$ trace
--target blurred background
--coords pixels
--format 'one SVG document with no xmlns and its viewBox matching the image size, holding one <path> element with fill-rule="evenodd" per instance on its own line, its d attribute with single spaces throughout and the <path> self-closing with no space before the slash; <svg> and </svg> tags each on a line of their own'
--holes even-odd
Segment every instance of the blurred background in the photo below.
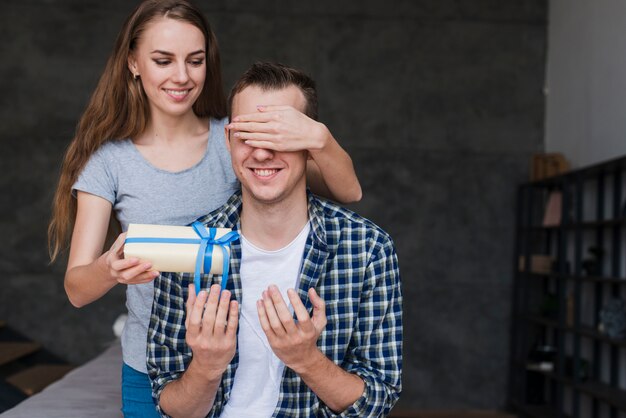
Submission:
<svg viewBox="0 0 626 418">
<path fill-rule="evenodd" d="M 624 48 L 625 6 L 606 0 L 597 2 L 530 0 L 334 0 L 300 1 L 198 0 L 219 40 L 226 88 L 256 60 L 274 60 L 305 70 L 318 82 L 320 117 L 352 157 L 363 188 L 363 201 L 351 207 L 389 232 L 397 245 L 404 292 L 404 390 L 399 404 L 405 409 L 499 409 L 506 406 L 513 274 L 516 185 L 529 179 L 529 165 L 533 153 L 562 150 L 575 167 L 625 153 L 618 124 L 608 133 L 597 118 L 623 119 L 624 76 L 605 61 L 626 67 Z M 120 285 L 100 300 L 78 311 L 69 304 L 63 288 L 64 261 L 49 266 L 46 245 L 46 230 L 61 160 L 79 117 L 101 73 L 120 26 L 135 3 L 124 0 L 20 0 L 0 3 L 0 164 L 0 284 L 0 320 L 63 359 L 78 365 L 101 353 L 114 338 L 112 324 L 124 310 L 124 290 Z M 616 100 L 608 103 L 593 99 L 608 94 Z"/>
</svg>

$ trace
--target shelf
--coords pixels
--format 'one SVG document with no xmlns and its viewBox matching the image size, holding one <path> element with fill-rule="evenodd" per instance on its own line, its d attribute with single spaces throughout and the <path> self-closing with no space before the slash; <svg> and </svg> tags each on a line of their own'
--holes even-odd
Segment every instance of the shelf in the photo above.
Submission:
<svg viewBox="0 0 626 418">
<path fill-rule="evenodd" d="M 587 316 L 582 301 L 595 301 L 594 305 L 598 310 L 608 294 L 622 294 L 626 289 L 626 274 L 613 275 L 605 273 L 623 271 L 625 245 L 623 240 L 626 225 L 626 156 L 538 181 L 521 184 L 518 189 L 518 195 L 514 267 L 513 324 L 511 356 L 515 356 L 511 365 L 510 400 L 521 415 L 534 418 L 561 417 L 567 409 L 581 410 L 584 397 L 590 397 L 603 410 L 608 407 L 626 412 L 626 389 L 618 389 L 610 384 L 578 378 L 592 374 L 592 363 L 602 365 L 602 369 L 623 370 L 624 362 L 621 355 L 615 356 L 615 352 L 626 348 L 626 339 L 614 339 L 599 331 L 594 320 Z M 550 359 L 557 371 L 527 367 L 524 350 L 545 343 L 559 348 Z M 547 405 L 524 405 L 528 384 L 536 380 L 551 387 L 544 394 Z M 601 270 L 602 274 L 586 275 L 597 270 L 588 267 L 585 261 L 596 258 L 593 246 L 603 251 L 602 265 L 611 269 Z M 562 221 L 557 225 L 544 227 L 543 222 L 550 219 Z M 564 389 L 583 395 L 567 398 Z M 561 201 L 555 199 L 555 192 L 561 192 Z M 545 307 L 540 315 L 539 302 Z M 571 376 L 577 363 L 576 377 Z M 579 318 L 576 323 L 565 318 Z M 560 212 L 561 217 L 553 216 L 556 211 Z M 582 345 L 590 348 L 583 353 Z"/>
<path fill-rule="evenodd" d="M 520 404 L 516 402 L 512 404 L 517 412 L 521 413 L 523 416 L 527 416 L 535 418 L 553 418 L 557 415 L 556 411 L 553 407 L 546 405 L 534 405 Z M 561 415 L 565 418 L 570 418 L 570 416 L 566 414 Z"/>
<path fill-rule="evenodd" d="M 554 328 L 563 328 L 559 326 L 558 320 L 554 319 L 546 318 L 539 315 L 534 315 L 530 314 L 525 316 L 526 319 L 537 324 L 538 324 Z"/>
<path fill-rule="evenodd" d="M 568 279 L 579 280 L 583 281 L 598 282 L 616 284 L 626 284 L 626 279 L 624 278 L 613 277 L 599 276 L 583 276 L 563 275 L 563 278 Z"/>
<path fill-rule="evenodd" d="M 524 274 L 534 278 L 544 278 L 551 279 L 549 278 L 564 280 L 576 280 L 594 282 L 598 282 L 614 284 L 626 284 L 626 278 L 615 277 L 599 276 L 587 276 L 581 275 L 563 274 L 554 272 L 548 273 L 517 271 L 521 274 Z"/>
<path fill-rule="evenodd" d="M 571 387 L 594 398 L 601 400 L 623 411 L 626 411 L 626 391 L 611 386 L 607 384 L 595 381 L 589 380 L 576 384 L 570 377 L 561 377 L 552 372 L 533 371 L 551 379 Z"/>
<path fill-rule="evenodd" d="M 539 225 L 527 226 L 523 226 L 521 230 L 530 231 L 552 231 L 562 229 L 571 230 L 579 228 L 584 229 L 603 228 L 621 226 L 626 226 L 626 218 L 619 218 L 613 219 L 592 221 L 574 222 L 563 224 L 547 226 Z"/>
<path fill-rule="evenodd" d="M 574 328 L 567 328 L 566 331 L 571 331 L 579 334 L 585 337 L 603 341 L 608 343 L 626 348 L 626 339 L 619 340 L 610 338 L 609 336 L 603 334 L 596 330 L 592 327 L 583 325 L 576 329 Z"/>
<path fill-rule="evenodd" d="M 556 319 L 546 318 L 539 315 L 533 315 L 523 315 L 523 317 L 529 321 L 537 324 L 561 330 L 570 333 L 575 333 L 585 337 L 606 342 L 613 345 L 621 346 L 626 348 L 626 339 L 622 339 L 620 340 L 611 338 L 608 336 L 601 333 L 592 327 L 587 325 L 580 325 L 579 327 L 569 326 L 561 326 Z"/>
<path fill-rule="evenodd" d="M 617 408 L 621 411 L 626 412 L 626 390 L 622 390 L 600 382 L 591 381 L 587 381 L 574 386 L 580 391 L 605 402 Z"/>
<path fill-rule="evenodd" d="M 578 176 L 583 180 L 593 179 L 600 174 L 609 174 L 613 172 L 620 171 L 626 166 L 626 157 L 619 157 L 603 162 L 597 163 L 593 165 L 569 171 L 565 173 L 539 180 L 524 183 L 522 186 L 526 187 L 530 186 L 536 188 L 544 188 L 562 185 L 566 180 L 573 182 Z"/>
<path fill-rule="evenodd" d="M 534 271 L 529 272 L 522 270 L 518 270 L 518 273 L 522 274 L 534 279 L 549 279 L 553 278 L 557 279 L 561 279 L 560 275 L 559 275 L 555 273 L 548 273 L 532 272 Z"/>
<path fill-rule="evenodd" d="M 563 226 L 568 229 L 573 229 L 578 227 L 587 228 L 605 227 L 620 226 L 626 226 L 626 218 L 618 218 L 616 219 L 612 219 L 592 221 L 585 221 L 578 223 L 573 223 Z"/>
<path fill-rule="evenodd" d="M 546 377 L 571 387 L 592 397 L 603 401 L 621 410 L 626 412 L 626 390 L 619 389 L 607 384 L 591 380 L 586 380 L 576 384 L 573 379 L 569 377 L 562 377 L 553 372 L 537 370 L 532 370 L 532 372 L 546 376 Z"/>
</svg>

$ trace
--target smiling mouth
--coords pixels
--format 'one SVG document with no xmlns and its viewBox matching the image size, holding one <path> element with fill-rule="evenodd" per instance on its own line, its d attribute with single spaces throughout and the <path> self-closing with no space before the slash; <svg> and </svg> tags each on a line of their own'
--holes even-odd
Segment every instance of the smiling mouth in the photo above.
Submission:
<svg viewBox="0 0 626 418">
<path fill-rule="evenodd" d="M 168 94 L 178 98 L 186 97 L 184 96 L 188 95 L 191 90 L 192 89 L 180 90 L 175 90 L 165 89 L 164 91 Z"/>
<path fill-rule="evenodd" d="M 280 170 L 278 169 L 252 169 L 252 170 L 256 176 L 261 177 L 269 177 L 275 174 Z"/>
</svg>

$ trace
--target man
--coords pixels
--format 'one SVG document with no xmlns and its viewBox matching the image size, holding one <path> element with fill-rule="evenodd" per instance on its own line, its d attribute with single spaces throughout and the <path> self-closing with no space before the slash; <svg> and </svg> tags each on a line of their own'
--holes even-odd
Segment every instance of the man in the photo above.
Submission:
<svg viewBox="0 0 626 418">
<path fill-rule="evenodd" d="M 163 415 L 190 417 L 262 417 L 345 416 L 358 417 L 387 415 L 401 392 L 402 322 L 400 277 L 393 242 L 387 234 L 371 222 L 307 192 L 305 173 L 307 152 L 275 151 L 251 146 L 237 137 L 252 122 L 232 123 L 226 134 L 234 170 L 241 184 L 241 192 L 234 194 L 224 206 L 199 220 L 206 226 L 234 228 L 240 232 L 241 239 L 231 244 L 230 274 L 226 290 L 220 293 L 221 275 L 203 276 L 203 290 L 195 295 L 192 275 L 163 273 L 155 282 L 155 298 L 149 334 L 148 367 L 158 408 Z M 258 105 L 291 105 L 315 120 L 317 99 L 313 81 L 299 71 L 278 64 L 256 63 L 235 84 L 229 98 L 230 117 L 257 112 Z"/>
</svg>

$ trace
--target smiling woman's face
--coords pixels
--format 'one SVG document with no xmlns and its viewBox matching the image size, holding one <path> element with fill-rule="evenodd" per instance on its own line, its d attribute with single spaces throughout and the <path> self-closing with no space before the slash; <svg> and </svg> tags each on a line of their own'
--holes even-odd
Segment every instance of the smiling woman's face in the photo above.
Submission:
<svg viewBox="0 0 626 418">
<path fill-rule="evenodd" d="M 142 34 L 136 47 L 129 57 L 129 68 L 132 73 L 138 75 L 150 104 L 151 115 L 155 116 L 160 113 L 164 116 L 182 116 L 192 111 L 192 106 L 200 95 L 205 82 L 206 72 L 206 61 L 205 40 L 201 31 L 195 26 L 189 23 L 164 17 L 149 23 Z"/>
</svg>

